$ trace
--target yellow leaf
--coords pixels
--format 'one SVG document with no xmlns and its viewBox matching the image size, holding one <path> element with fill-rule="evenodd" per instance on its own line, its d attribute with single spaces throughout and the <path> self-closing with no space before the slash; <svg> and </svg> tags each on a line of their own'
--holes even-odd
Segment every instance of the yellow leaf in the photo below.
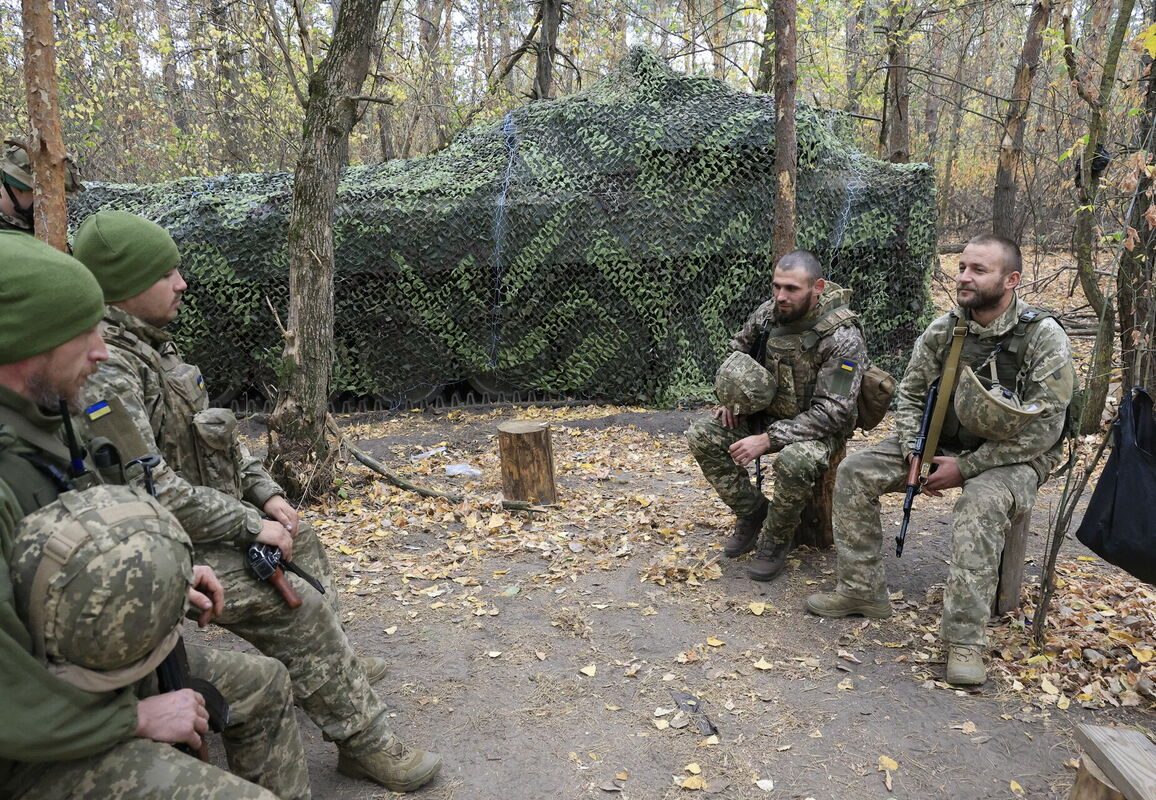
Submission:
<svg viewBox="0 0 1156 800">
<path fill-rule="evenodd" d="M 1140 663 L 1145 664 L 1152 660 L 1156 655 L 1156 651 L 1146 648 L 1139 648 L 1133 647 L 1129 649 L 1135 657 Z"/>
<path fill-rule="evenodd" d="M 692 775 L 679 784 L 681 788 L 692 790 L 702 790 L 707 788 L 707 782 L 699 775 Z"/>
<path fill-rule="evenodd" d="M 628 780 L 629 774 L 627 770 L 622 770 L 622 771 L 615 773 L 615 778 L 620 781 L 624 781 Z"/>
<path fill-rule="evenodd" d="M 766 604 L 761 602 L 751 602 L 748 607 L 751 613 L 757 616 L 761 616 L 766 610 Z"/>
<path fill-rule="evenodd" d="M 1078 561 L 1089 562 L 1095 562 L 1098 560 L 1094 557 L 1086 556 L 1078 556 L 1077 559 Z"/>
<path fill-rule="evenodd" d="M 878 759 L 878 763 L 877 770 L 884 770 L 897 771 L 899 768 L 898 762 L 886 755 L 881 755 Z"/>
<path fill-rule="evenodd" d="M 356 552 L 347 545 L 341 544 L 338 548 L 340 552 L 346 555 L 352 555 Z"/>
<path fill-rule="evenodd" d="M 837 686 L 838 689 L 843 690 L 850 690 L 854 689 L 854 685 L 853 681 L 850 677 L 846 677 Z"/>
<path fill-rule="evenodd" d="M 491 658 L 497 658 L 502 655 L 502 651 L 489 651 L 485 654 Z"/>
<path fill-rule="evenodd" d="M 495 529 L 502 526 L 505 522 L 505 517 L 499 514 L 492 514 L 487 523 L 486 527 L 490 529 Z"/>
<path fill-rule="evenodd" d="M 604 706 L 605 710 L 614 711 L 621 710 L 622 707 L 608 704 Z"/>
<path fill-rule="evenodd" d="M 1018 796 L 1024 796 L 1024 790 L 1022 786 L 1016 781 L 1012 780 L 1009 784 L 1011 791 Z"/>
<path fill-rule="evenodd" d="M 701 774 L 701 768 L 699 764 L 694 762 L 687 764 L 684 768 L 684 770 L 693 775 L 697 775 Z"/>
<path fill-rule="evenodd" d="M 1046 694 L 1053 695 L 1057 695 L 1059 692 L 1058 688 L 1046 678 L 1042 678 L 1040 684 L 1041 688 Z"/>
<path fill-rule="evenodd" d="M 1150 58 L 1156 58 L 1156 23 L 1146 28 L 1136 39 L 1140 44 L 1148 53 Z"/>
<path fill-rule="evenodd" d="M 584 667 L 579 670 L 582 674 L 592 677 L 596 675 L 597 670 L 596 665 L 591 665 Z"/>
<path fill-rule="evenodd" d="M 723 641 L 714 637 L 708 637 L 706 641 L 707 644 L 712 647 L 720 647 L 726 645 L 725 641 Z"/>
<path fill-rule="evenodd" d="M 1070 699 L 1066 696 L 1061 696 L 1057 702 L 1057 707 L 1062 710 L 1065 710 L 1070 707 Z"/>
<path fill-rule="evenodd" d="M 756 669 L 763 670 L 768 670 L 773 669 L 774 664 L 767 662 L 764 658 L 760 658 L 759 660 L 753 663 L 753 665 Z"/>
<path fill-rule="evenodd" d="M 396 625 L 388 627 L 384 630 L 387 635 L 393 635 L 399 629 Z"/>
</svg>

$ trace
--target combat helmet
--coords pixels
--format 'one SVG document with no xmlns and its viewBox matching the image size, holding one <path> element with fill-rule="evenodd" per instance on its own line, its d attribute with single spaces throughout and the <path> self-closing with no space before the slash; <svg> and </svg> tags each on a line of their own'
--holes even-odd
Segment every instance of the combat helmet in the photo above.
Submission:
<svg viewBox="0 0 1156 800">
<path fill-rule="evenodd" d="M 982 438 L 991 441 L 1002 441 L 1013 437 L 1023 430 L 1030 420 L 1041 413 L 1042 409 L 1037 403 L 1023 404 L 1016 393 L 1000 385 L 996 376 L 993 360 L 992 367 L 991 388 L 986 388 L 970 366 L 966 365 L 962 367 L 955 392 L 954 407 L 957 417 L 964 428 Z"/>
<path fill-rule="evenodd" d="M 778 386 L 775 376 L 748 354 L 741 352 L 733 352 L 723 363 L 716 374 L 715 383 L 715 393 L 720 402 L 738 415 L 752 414 L 766 409 L 774 399 Z"/>
<path fill-rule="evenodd" d="M 3 156 L 0 160 L 0 181 L 19 190 L 31 191 L 34 183 L 31 165 L 26 143 L 18 139 L 7 139 L 3 142 L 6 146 Z M 78 170 L 71 158 L 65 155 L 65 191 L 71 193 L 83 189 Z"/>
<path fill-rule="evenodd" d="M 153 671 L 176 644 L 187 603 L 187 591 L 192 582 L 192 544 L 174 517 L 152 497 L 123 486 L 97 486 L 86 490 L 65 492 L 53 502 L 26 516 L 17 527 L 11 560 L 13 586 L 17 610 L 33 638 L 34 651 L 59 678 L 88 691 L 107 691 L 127 686 Z"/>
</svg>

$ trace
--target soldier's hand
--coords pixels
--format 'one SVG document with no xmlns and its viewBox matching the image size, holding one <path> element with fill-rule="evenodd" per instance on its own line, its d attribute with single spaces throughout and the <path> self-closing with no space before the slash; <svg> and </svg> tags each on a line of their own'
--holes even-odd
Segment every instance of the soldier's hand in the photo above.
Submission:
<svg viewBox="0 0 1156 800">
<path fill-rule="evenodd" d="M 962 487 L 964 482 L 955 457 L 937 456 L 933 460 L 933 467 L 921 490 L 931 497 L 939 497 L 944 489 Z"/>
<path fill-rule="evenodd" d="M 197 619 L 198 626 L 204 628 L 213 618 L 223 613 L 224 590 L 213 570 L 208 565 L 193 565 L 193 582 L 188 591 L 189 603 L 202 612 Z"/>
<path fill-rule="evenodd" d="M 202 696 L 190 688 L 145 698 L 139 702 L 137 708 L 137 725 L 135 733 L 136 737 L 174 744 L 185 743 L 195 750 L 199 749 L 202 735 L 209 731 L 209 716 Z"/>
<path fill-rule="evenodd" d="M 770 450 L 770 445 L 768 435 L 764 433 L 746 437 L 735 442 L 729 448 L 729 456 L 740 466 L 745 466 Z"/>
<path fill-rule="evenodd" d="M 714 416 L 721 422 L 723 426 L 729 429 L 733 429 L 737 426 L 739 419 L 728 406 L 717 406 L 714 410 Z"/>
<path fill-rule="evenodd" d="M 293 540 L 289 532 L 278 520 L 264 520 L 261 533 L 256 538 L 257 542 L 274 546 L 280 549 L 285 560 L 292 560 Z"/>
<path fill-rule="evenodd" d="M 298 514 L 295 508 L 281 495 L 275 495 L 264 504 L 263 511 L 265 515 L 282 524 L 289 532 L 291 536 L 296 536 L 298 528 Z"/>
</svg>

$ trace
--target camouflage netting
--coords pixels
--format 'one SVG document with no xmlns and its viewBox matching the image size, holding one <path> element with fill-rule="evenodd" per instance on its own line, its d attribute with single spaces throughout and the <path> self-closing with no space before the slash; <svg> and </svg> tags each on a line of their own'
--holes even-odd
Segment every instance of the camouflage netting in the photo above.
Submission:
<svg viewBox="0 0 1156 800">
<path fill-rule="evenodd" d="M 412 402 L 455 382 L 470 380 L 480 387 L 512 387 L 552 395 L 630 402 L 663 402 L 706 394 L 731 334 L 770 292 L 773 205 L 774 113 L 772 97 L 740 93 L 712 79 L 678 74 L 647 50 L 634 49 L 611 75 L 584 93 L 516 108 L 500 122 L 468 128 L 445 150 L 422 158 L 347 169 L 340 185 L 335 227 L 337 252 L 335 393 Z M 218 396 L 275 382 L 280 339 L 265 297 L 285 316 L 287 277 L 286 233 L 292 175 L 270 173 L 187 179 L 147 186 L 93 184 L 75 199 L 73 224 L 103 206 L 134 211 L 169 228 L 181 248 L 190 291 L 176 332 L 186 354 L 203 368 Z M 928 307 L 926 284 L 935 246 L 934 175 L 925 164 L 891 165 L 861 155 L 841 133 L 845 116 L 799 106 L 798 245 L 816 251 L 836 282 L 853 288 L 874 358 L 889 369 L 901 369 Z"/>
</svg>

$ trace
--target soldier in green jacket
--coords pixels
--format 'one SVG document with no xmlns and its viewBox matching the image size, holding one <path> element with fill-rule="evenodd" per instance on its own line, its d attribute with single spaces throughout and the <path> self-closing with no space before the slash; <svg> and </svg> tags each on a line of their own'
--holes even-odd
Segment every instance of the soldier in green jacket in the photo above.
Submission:
<svg viewBox="0 0 1156 800">
<path fill-rule="evenodd" d="M 798 250 L 779 260 L 773 275 L 774 298 L 758 307 L 730 343 L 731 353 L 720 369 L 715 383 L 720 402 L 712 417 L 695 422 L 687 432 L 690 449 L 708 480 L 737 517 L 734 532 L 724 543 L 724 554 L 732 559 L 758 547 L 747 573 L 753 580 L 770 581 L 781 572 L 794 543 L 793 535 L 815 483 L 853 431 L 856 418 L 856 402 L 867 357 L 866 344 L 855 313 L 848 306 L 850 292 L 824 279 L 820 263 L 811 252 Z M 777 453 L 772 469 L 773 490 L 769 500 L 753 486 L 745 468 L 760 455 Z"/>
<path fill-rule="evenodd" d="M 0 230 L 16 230 L 31 234 L 33 230 L 33 177 L 29 156 L 24 144 L 16 140 L 8 140 L 3 154 L 0 158 Z M 83 188 L 76 169 L 71 160 L 67 160 L 65 174 L 65 193 L 73 193 Z"/>
<path fill-rule="evenodd" d="M 387 709 L 371 688 L 368 667 L 383 673 L 384 662 L 356 658 L 340 621 L 329 562 L 315 533 L 299 519 L 281 489 L 238 439 L 235 416 L 227 409 L 211 408 L 199 369 L 184 362 L 164 328 L 176 317 L 186 285 L 178 269 L 180 255 L 170 235 L 154 223 L 123 211 L 101 211 L 85 220 L 76 234 L 73 251 L 98 279 L 108 306 L 101 330 L 110 354 L 84 390 L 84 425 L 113 441 L 127 459 L 149 451 L 163 458 L 154 473 L 160 501 L 178 518 L 195 545 L 197 559 L 211 565 L 225 586 L 226 607 L 216 621 L 288 667 L 297 701 L 339 751 L 338 770 L 347 775 L 369 778 L 395 791 L 413 791 L 431 780 L 441 767 L 440 755 L 405 745 L 389 726 Z M 258 581 L 246 571 L 244 549 L 255 541 L 274 546 L 323 583 L 325 595 L 292 576 L 303 605 L 291 610 L 270 583 Z"/>
<path fill-rule="evenodd" d="M 833 525 L 838 564 L 836 592 L 810 595 L 805 608 L 821 616 L 840 617 L 854 614 L 882 618 L 891 614 L 883 567 L 884 536 L 881 529 L 879 495 L 904 490 L 912 451 L 932 383 L 943 376 L 955 329 L 964 335 L 959 363 L 962 373 L 947 407 L 937 453 L 923 453 L 935 465 L 921 491 L 936 498 L 946 489 L 963 487 L 955 506 L 941 634 L 948 650 L 946 681 L 959 685 L 981 685 L 986 679 L 983 655 L 989 611 L 998 583 L 999 561 L 1010 520 L 1032 507 L 1037 490 L 1062 460 L 1066 411 L 1073 395 L 1075 376 L 1068 338 L 1056 320 L 1031 308 L 1015 295 L 1021 274 L 1021 253 L 1016 243 L 990 234 L 971 239 L 960 256 L 957 283 L 957 308 L 933 321 L 917 341 L 897 393 L 894 436 L 845 458 L 838 468 L 833 501 Z"/>
<path fill-rule="evenodd" d="M 203 623 L 221 608 L 220 584 L 207 567 L 183 567 L 179 586 L 162 581 L 157 585 L 180 596 L 126 598 L 108 591 L 109 582 L 94 580 L 91 609 L 59 615 L 66 608 L 52 598 L 59 582 L 51 581 L 45 602 L 27 599 L 43 596 L 45 591 L 27 593 L 10 559 L 21 557 L 20 538 L 59 531 L 55 523 L 40 517 L 62 498 L 87 494 L 78 490 L 98 480 L 79 455 L 72 455 L 61 436 L 60 397 L 75 403 L 82 384 L 107 354 L 96 327 L 103 313 L 102 293 L 92 276 L 76 260 L 21 232 L 0 231 L 3 273 L 0 277 L 0 720 L 0 796 L 7 798 L 274 798 L 308 798 L 309 787 L 285 669 L 274 660 L 203 648 L 189 648 L 190 672 L 213 682 L 234 708 L 233 718 L 223 732 L 232 768 L 243 777 L 261 781 L 266 789 L 181 753 L 166 743 L 183 743 L 195 748 L 207 729 L 203 696 L 189 689 L 157 695 L 145 677 L 155 665 L 150 660 L 113 679 L 107 673 L 120 644 L 148 648 L 161 658 L 166 653 L 148 639 L 156 630 L 137 621 L 116 627 L 112 614 L 107 632 L 100 625 L 86 636 L 69 633 L 68 624 L 83 625 L 115 608 L 152 601 L 162 608 L 184 607 L 186 590 Z M 29 624 L 31 610 L 57 612 L 52 627 Z M 52 548 L 55 558 L 71 567 L 79 552 Z M 173 522 L 167 527 L 180 542 L 186 538 Z M 77 660 L 96 666 L 77 675 Z"/>
</svg>

